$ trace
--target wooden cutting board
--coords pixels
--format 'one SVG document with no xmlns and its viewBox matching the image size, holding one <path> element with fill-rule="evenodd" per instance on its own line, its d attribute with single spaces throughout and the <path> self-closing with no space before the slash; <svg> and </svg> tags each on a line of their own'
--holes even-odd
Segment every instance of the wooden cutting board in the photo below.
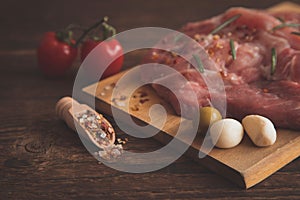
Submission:
<svg viewBox="0 0 300 200">
<path fill-rule="evenodd" d="M 201 159 L 198 156 L 199 151 L 203 138 L 199 137 L 195 140 L 187 152 L 187 154 L 208 168 L 236 183 L 243 188 L 249 188 L 260 182 L 293 160 L 300 155 L 300 132 L 285 130 L 278 130 L 278 137 L 276 143 L 270 147 L 262 148 L 254 146 L 247 136 L 243 138 L 241 144 L 234 148 L 225 150 L 223 149 L 214 148 L 205 158 Z M 118 74 L 84 88 L 83 91 L 82 101 L 88 102 L 87 98 L 96 98 L 96 107 L 100 112 L 111 115 L 111 106 L 117 108 L 120 113 L 128 113 L 137 121 L 143 124 L 149 124 L 155 127 L 151 122 L 148 113 L 151 106 L 158 103 L 165 107 L 167 114 L 167 118 L 166 123 L 159 133 L 153 137 L 163 143 L 168 143 L 173 138 L 176 133 L 178 124 L 180 123 L 180 118 L 175 114 L 173 109 L 162 99 L 158 96 L 150 86 L 144 86 L 138 89 L 130 98 L 129 105 L 130 109 L 127 112 L 124 107 L 112 101 L 111 97 L 113 89 L 112 87 L 120 78 L 126 72 L 122 72 Z M 274 10 L 296 10 L 300 12 L 300 6 L 290 3 L 283 3 L 270 8 Z M 141 92 L 146 93 L 147 97 L 141 97 Z"/>
</svg>

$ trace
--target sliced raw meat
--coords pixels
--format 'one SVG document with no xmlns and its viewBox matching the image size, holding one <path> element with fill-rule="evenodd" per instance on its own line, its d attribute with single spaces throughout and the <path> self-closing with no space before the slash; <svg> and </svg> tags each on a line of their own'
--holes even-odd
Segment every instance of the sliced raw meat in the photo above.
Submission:
<svg viewBox="0 0 300 200">
<path fill-rule="evenodd" d="M 280 85 L 273 85 L 274 89 L 280 92 L 279 95 L 271 93 L 272 89 L 268 90 L 268 88 L 262 89 L 248 85 L 237 85 L 239 86 L 231 87 L 227 88 L 226 93 L 227 93 L 228 115 L 241 120 L 244 117 L 249 114 L 259 114 L 267 117 L 271 119 L 278 127 L 285 128 L 299 129 L 300 119 L 300 102 L 298 96 L 298 100 L 292 96 L 287 95 L 282 95 L 282 93 Z M 284 96 L 284 98 L 280 97 Z M 291 92 L 294 93 L 295 91 Z M 297 91 L 300 92 L 300 90 Z"/>
<path fill-rule="evenodd" d="M 220 15 L 203 21 L 189 23 L 180 30 L 193 39 L 200 45 L 202 50 L 196 52 L 193 45 L 186 45 L 183 39 L 174 40 L 175 36 L 170 36 L 153 48 L 147 57 L 146 62 L 153 62 L 167 65 L 175 69 L 185 77 L 188 82 L 183 85 L 175 80 L 176 75 L 166 74 L 160 71 L 159 66 L 151 68 L 141 74 L 144 82 L 154 81 L 153 88 L 174 107 L 175 111 L 185 117 L 191 118 L 196 105 L 204 106 L 210 105 L 212 96 L 219 98 L 224 98 L 224 94 L 217 89 L 208 91 L 207 73 L 213 70 L 218 73 L 224 82 L 226 94 L 228 116 L 240 119 L 249 114 L 260 114 L 269 118 L 279 127 L 300 130 L 300 36 L 290 33 L 299 31 L 299 27 L 292 27 L 284 26 L 283 23 L 300 23 L 300 14 L 284 13 L 269 13 L 265 11 L 242 8 L 233 8 Z M 196 54 L 201 58 L 205 70 L 203 74 L 198 73 L 196 63 L 188 62 L 186 58 L 190 58 Z M 178 96 L 185 106 L 181 109 L 174 93 L 159 84 L 168 82 L 174 84 L 173 90 L 180 91 Z M 239 18 L 212 35 L 211 32 L 222 23 L 234 16 L 240 16 Z M 196 94 L 198 102 L 190 101 L 189 96 L 192 92 Z M 237 52 L 234 60 L 232 48 Z M 171 52 L 162 51 L 158 49 L 166 49 Z M 280 21 L 277 17 L 281 17 L 285 22 Z M 234 45 L 230 45 L 231 40 Z M 271 53 L 275 50 L 276 54 Z"/>
</svg>

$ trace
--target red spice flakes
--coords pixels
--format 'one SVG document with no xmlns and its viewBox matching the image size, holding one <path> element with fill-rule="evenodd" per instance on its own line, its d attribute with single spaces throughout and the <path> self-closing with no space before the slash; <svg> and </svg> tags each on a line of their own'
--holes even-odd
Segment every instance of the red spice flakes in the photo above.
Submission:
<svg viewBox="0 0 300 200">
<path fill-rule="evenodd" d="M 228 76 L 227 72 L 222 70 L 221 72 L 220 70 L 220 75 L 224 78 L 226 78 Z"/>
<path fill-rule="evenodd" d="M 152 59 L 155 59 L 153 60 L 158 59 L 158 55 L 154 50 L 152 53 Z"/>
<path fill-rule="evenodd" d="M 138 101 L 142 104 L 143 104 L 148 101 L 150 100 L 147 98 L 145 99 L 141 99 Z"/>
<path fill-rule="evenodd" d="M 268 93 L 270 91 L 268 89 L 264 88 L 263 91 L 264 93 Z"/>
<path fill-rule="evenodd" d="M 130 107 L 131 111 L 139 111 L 139 109 L 138 105 L 133 105 L 135 106 Z"/>
<path fill-rule="evenodd" d="M 85 110 L 87 111 L 77 114 L 76 116 L 81 126 L 82 126 L 86 129 L 89 134 L 99 145 L 104 146 L 108 146 L 110 143 L 110 141 L 114 134 L 115 134 L 113 129 L 104 119 L 102 115 L 97 115 L 89 110 Z"/>
<path fill-rule="evenodd" d="M 142 98 L 147 96 L 149 95 L 145 92 L 143 91 L 139 91 L 137 92 L 141 95 L 138 97 Z"/>
<path fill-rule="evenodd" d="M 211 57 L 215 56 L 214 55 L 215 50 L 212 48 L 210 48 L 207 50 L 206 51 L 209 55 Z"/>
</svg>

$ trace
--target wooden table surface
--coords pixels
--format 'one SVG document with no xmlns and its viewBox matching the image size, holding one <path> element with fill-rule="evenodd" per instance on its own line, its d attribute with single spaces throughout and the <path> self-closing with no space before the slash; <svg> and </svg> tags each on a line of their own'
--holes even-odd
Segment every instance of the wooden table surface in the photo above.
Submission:
<svg viewBox="0 0 300 200">
<path fill-rule="evenodd" d="M 240 5 L 259 8 L 266 8 L 280 2 L 268 0 L 243 1 L 239 0 L 223 1 L 192 1 L 188 0 L 172 1 L 140 1 L 136 0 L 124 1 L 81 1 L 77 0 L 27 1 L 20 1 L 15 0 L 2 2 L 0 8 L 1 29 L 0 34 L 0 57 L 1 61 L 0 72 L 0 100 L 1 104 L 0 141 L 0 199 L 141 199 L 195 199 L 199 198 L 222 199 L 300 199 L 300 162 L 299 158 L 294 161 L 267 179 L 249 190 L 244 190 L 208 170 L 184 156 L 169 166 L 158 171 L 141 174 L 133 174 L 117 171 L 97 162 L 87 151 L 76 134 L 67 128 L 65 124 L 55 116 L 54 107 L 57 100 L 62 96 L 71 95 L 74 78 L 75 70 L 63 79 L 48 79 L 41 75 L 37 68 L 35 50 L 39 40 L 44 32 L 59 29 L 72 22 L 89 25 L 105 15 L 110 16 L 111 22 L 121 31 L 144 26 L 156 26 L 177 29 L 186 22 L 207 18 L 221 12 L 230 7 Z M 139 151 L 150 151 L 158 148 L 162 145 L 153 139 L 141 140 L 127 136 L 117 130 L 119 137 L 128 137 L 129 141 L 125 146 L 126 150 Z M 139 63 L 139 54 L 132 53 L 126 56 L 124 69 Z M 75 67 L 79 66 L 78 62 Z"/>
</svg>

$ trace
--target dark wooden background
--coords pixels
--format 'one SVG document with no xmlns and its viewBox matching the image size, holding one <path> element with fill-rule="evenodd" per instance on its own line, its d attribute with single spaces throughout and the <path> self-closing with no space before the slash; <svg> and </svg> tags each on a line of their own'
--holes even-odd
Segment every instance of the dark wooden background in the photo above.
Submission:
<svg viewBox="0 0 300 200">
<path fill-rule="evenodd" d="M 244 6 L 260 8 L 266 8 L 280 2 L 268 0 L 243 1 L 239 0 L 223 1 L 192 1 L 188 0 L 174 1 L 140 1 L 136 0 L 124 1 L 87 1 L 71 0 L 31 1 L 7 0 L 1 2 L 0 11 L 0 58 L 1 62 L 0 69 L 0 191 L 0 199 L 93 199 L 194 199 L 198 198 L 245 199 L 253 198 L 258 199 L 266 198 L 273 199 L 300 199 L 300 162 L 299 158 L 250 190 L 244 190 L 211 172 L 184 156 L 169 166 L 156 172 L 141 174 L 131 174 L 117 171 L 98 163 L 87 151 L 82 144 L 77 134 L 68 129 L 66 125 L 55 116 L 54 107 L 56 102 L 60 97 L 71 94 L 73 83 L 74 73 L 70 73 L 66 78 L 55 80 L 47 79 L 41 75 L 37 68 L 35 50 L 39 40 L 45 31 L 60 29 L 72 22 L 89 25 L 105 15 L 110 16 L 111 22 L 121 31 L 144 26 L 156 26 L 177 29 L 186 22 L 203 19 L 219 13 L 232 6 Z M 161 146 L 157 141 L 150 139 L 141 142 L 137 139 L 129 137 L 129 141 L 124 148 L 131 150 L 154 150 Z M 126 57 L 124 68 L 128 68 L 138 62 L 138 55 L 132 54 Z M 122 132 L 118 131 L 121 137 L 126 137 Z"/>
</svg>

